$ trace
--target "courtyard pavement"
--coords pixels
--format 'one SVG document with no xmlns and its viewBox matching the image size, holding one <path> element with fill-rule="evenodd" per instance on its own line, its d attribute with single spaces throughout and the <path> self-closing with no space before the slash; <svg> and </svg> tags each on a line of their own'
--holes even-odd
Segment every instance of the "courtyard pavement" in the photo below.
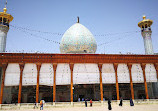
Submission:
<svg viewBox="0 0 158 111">
<path fill-rule="evenodd" d="M 132 107 L 127 105 L 125 105 L 121 107 L 117 105 L 112 105 L 112 111 L 158 111 L 158 104 L 146 104 L 144 105 L 136 105 Z M 94 107 L 71 107 L 55 108 L 46 108 L 42 111 L 109 111 L 108 108 L 108 106 L 102 106 L 98 107 L 100 106 L 96 106 Z M 40 111 L 40 109 L 24 109 L 22 110 L 4 110 L 7 111 Z"/>
</svg>

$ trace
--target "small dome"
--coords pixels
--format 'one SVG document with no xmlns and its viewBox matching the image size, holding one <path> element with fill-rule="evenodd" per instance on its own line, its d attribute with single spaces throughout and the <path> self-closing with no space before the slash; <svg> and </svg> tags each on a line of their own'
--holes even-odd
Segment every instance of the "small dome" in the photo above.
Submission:
<svg viewBox="0 0 158 111">
<path fill-rule="evenodd" d="M 75 23 L 77 24 L 72 25 L 64 34 L 61 41 L 60 46 L 60 52 L 63 53 L 95 53 L 97 48 L 97 47 L 96 41 L 92 34 L 86 27 L 79 23 Z"/>
</svg>

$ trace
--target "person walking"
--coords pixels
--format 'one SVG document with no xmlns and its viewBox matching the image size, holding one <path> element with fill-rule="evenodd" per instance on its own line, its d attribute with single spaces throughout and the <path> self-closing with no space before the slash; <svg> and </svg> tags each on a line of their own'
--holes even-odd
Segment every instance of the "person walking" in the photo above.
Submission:
<svg viewBox="0 0 158 111">
<path fill-rule="evenodd" d="M 110 99 L 108 99 L 108 109 L 111 110 L 112 110 L 111 103 Z"/>
<path fill-rule="evenodd" d="M 78 98 L 78 102 L 80 102 L 80 98 Z"/>
<path fill-rule="evenodd" d="M 123 105 L 123 101 L 122 97 L 120 98 L 120 102 L 119 106 L 122 106 Z"/>
<path fill-rule="evenodd" d="M 34 109 L 37 108 L 38 108 L 36 102 L 35 100 Z"/>
<path fill-rule="evenodd" d="M 90 101 L 90 107 L 92 107 L 92 98 Z"/>
<path fill-rule="evenodd" d="M 43 101 L 41 99 L 40 104 L 40 110 L 43 110 Z"/>
<path fill-rule="evenodd" d="M 130 106 L 134 106 L 134 104 L 132 98 L 130 98 Z"/>
<path fill-rule="evenodd" d="M 87 107 L 87 99 L 85 99 L 85 107 Z"/>
</svg>

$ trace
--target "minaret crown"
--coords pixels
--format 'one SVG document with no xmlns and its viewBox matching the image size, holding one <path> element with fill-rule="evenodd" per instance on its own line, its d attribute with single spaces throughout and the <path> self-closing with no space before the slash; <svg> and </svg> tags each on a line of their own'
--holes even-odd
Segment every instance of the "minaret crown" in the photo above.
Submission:
<svg viewBox="0 0 158 111">
<path fill-rule="evenodd" d="M 138 27 L 143 28 L 147 28 L 151 26 L 153 22 L 152 20 L 148 19 L 146 19 L 146 16 L 143 16 L 143 20 L 138 23 Z"/>
<path fill-rule="evenodd" d="M 9 27 L 9 23 L 13 20 L 13 16 L 8 13 L 7 14 L 7 9 L 5 4 L 5 8 L 3 8 L 3 12 L 0 12 L 0 25 L 6 26 Z M 7 5 L 7 2 L 6 3 Z"/>
</svg>

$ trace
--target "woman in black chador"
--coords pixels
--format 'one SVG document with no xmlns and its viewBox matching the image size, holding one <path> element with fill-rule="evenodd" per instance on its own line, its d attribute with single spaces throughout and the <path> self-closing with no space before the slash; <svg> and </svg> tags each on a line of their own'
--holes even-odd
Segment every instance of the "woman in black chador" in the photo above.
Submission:
<svg viewBox="0 0 158 111">
<path fill-rule="evenodd" d="M 134 104 L 132 98 L 130 98 L 130 106 L 134 106 Z"/>
<path fill-rule="evenodd" d="M 111 103 L 110 99 L 108 99 L 108 109 L 111 110 L 112 110 Z"/>
<path fill-rule="evenodd" d="M 85 107 L 87 107 L 87 99 L 85 99 Z"/>
<path fill-rule="evenodd" d="M 120 98 L 120 102 L 119 106 L 122 106 L 123 105 L 123 101 L 122 97 Z"/>
</svg>

